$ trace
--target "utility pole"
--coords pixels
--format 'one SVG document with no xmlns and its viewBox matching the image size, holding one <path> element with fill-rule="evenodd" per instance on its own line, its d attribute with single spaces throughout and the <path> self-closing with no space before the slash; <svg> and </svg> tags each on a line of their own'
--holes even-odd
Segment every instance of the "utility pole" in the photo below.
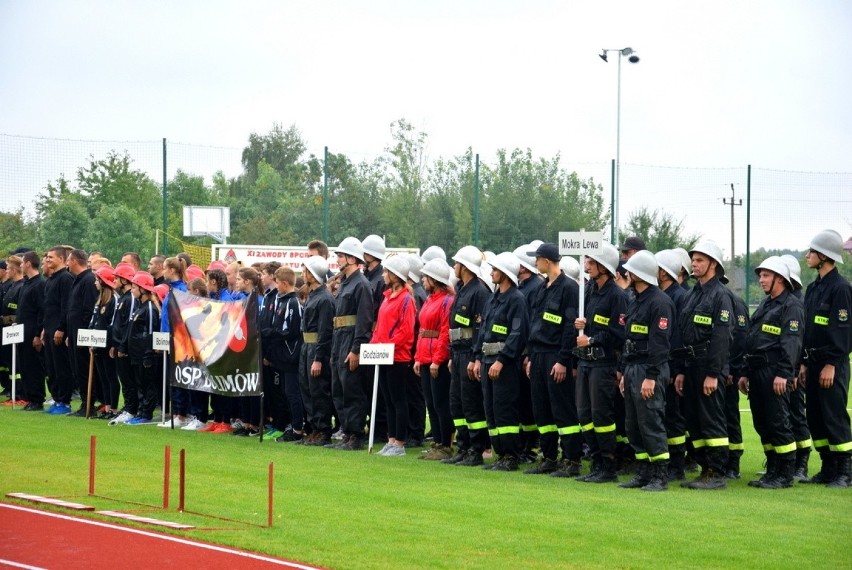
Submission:
<svg viewBox="0 0 852 570">
<path fill-rule="evenodd" d="M 742 206 L 742 199 L 736 200 L 735 197 L 735 191 L 734 184 L 731 182 L 732 197 L 730 201 L 729 201 L 723 197 L 723 205 L 731 205 L 731 247 L 730 251 L 732 267 L 735 257 L 735 213 L 734 206 Z"/>
</svg>

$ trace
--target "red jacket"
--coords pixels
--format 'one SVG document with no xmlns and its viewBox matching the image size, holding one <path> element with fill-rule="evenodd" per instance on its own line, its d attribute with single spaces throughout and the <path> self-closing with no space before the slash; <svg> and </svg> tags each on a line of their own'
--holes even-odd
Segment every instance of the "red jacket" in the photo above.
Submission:
<svg viewBox="0 0 852 570">
<path fill-rule="evenodd" d="M 384 292 L 384 300 L 379 308 L 376 324 L 370 343 L 377 343 L 394 344 L 394 362 L 411 362 L 414 343 L 414 329 L 416 314 L 416 303 L 408 290 L 404 289 L 395 297 L 391 297 L 392 290 L 387 288 Z"/>
<path fill-rule="evenodd" d="M 449 318 L 453 302 L 452 295 L 445 291 L 438 291 L 430 295 L 424 303 L 419 313 L 420 337 L 417 342 L 415 361 L 422 365 L 439 364 L 444 364 L 450 360 Z M 435 337 L 432 331 L 437 331 L 439 336 Z M 424 331 L 428 335 L 424 337 Z"/>
</svg>

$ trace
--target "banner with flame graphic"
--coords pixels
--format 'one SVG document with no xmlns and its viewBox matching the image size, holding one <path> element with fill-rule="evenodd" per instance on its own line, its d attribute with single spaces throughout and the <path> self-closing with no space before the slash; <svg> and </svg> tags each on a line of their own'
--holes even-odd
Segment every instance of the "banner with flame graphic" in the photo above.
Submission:
<svg viewBox="0 0 852 570">
<path fill-rule="evenodd" d="M 172 333 L 171 355 L 174 367 L 170 382 L 173 386 L 233 397 L 262 395 L 260 335 L 257 326 L 258 299 L 255 293 L 242 300 L 224 302 L 201 297 L 173 289 L 168 300 L 169 321 Z"/>
</svg>

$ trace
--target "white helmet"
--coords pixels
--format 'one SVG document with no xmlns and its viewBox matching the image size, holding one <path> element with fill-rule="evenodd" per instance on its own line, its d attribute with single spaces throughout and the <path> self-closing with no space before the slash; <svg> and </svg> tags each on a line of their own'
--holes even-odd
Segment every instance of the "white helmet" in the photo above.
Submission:
<svg viewBox="0 0 852 570">
<path fill-rule="evenodd" d="M 385 241 L 382 237 L 372 234 L 363 239 L 363 249 L 364 253 L 368 254 L 380 260 L 384 260 L 386 255 Z"/>
<path fill-rule="evenodd" d="M 471 245 L 462 247 L 453 257 L 452 260 L 461 264 L 466 267 L 472 272 L 477 275 L 479 274 L 483 259 L 483 254 L 479 249 Z"/>
<path fill-rule="evenodd" d="M 681 266 L 687 275 L 691 275 L 692 271 L 691 262 L 691 257 L 689 253 L 683 248 L 678 247 L 672 250 L 676 252 L 681 256 Z"/>
<path fill-rule="evenodd" d="M 422 253 L 421 257 L 424 263 L 436 258 L 439 258 L 446 262 L 447 258 L 445 251 L 439 246 L 434 245 L 429 247 Z"/>
<path fill-rule="evenodd" d="M 415 283 L 419 283 L 421 278 L 421 270 L 424 264 L 420 257 L 415 254 L 406 254 L 405 257 L 409 264 L 409 271 L 408 278 Z"/>
<path fill-rule="evenodd" d="M 560 263 L 560 267 L 565 274 L 569 277 L 576 280 L 579 279 L 580 273 L 580 269 L 579 262 L 573 257 L 565 255 L 561 257 Z"/>
<path fill-rule="evenodd" d="M 539 272 L 535 264 L 535 259 L 527 254 L 530 251 L 534 251 L 538 248 L 532 244 L 523 245 L 516 248 L 513 253 L 518 258 L 520 265 L 524 267 L 535 275 L 539 273 Z"/>
<path fill-rule="evenodd" d="M 516 286 L 518 283 L 518 274 L 520 270 L 520 262 L 518 258 L 515 254 L 508 252 L 503 252 L 490 258 L 489 261 L 492 267 L 498 270 L 511 279 Z"/>
<path fill-rule="evenodd" d="M 798 289 L 802 288 L 801 273 L 801 268 L 798 260 L 792 255 L 786 254 L 781 256 L 781 259 L 787 264 L 790 274 L 791 281 Z"/>
<path fill-rule="evenodd" d="M 842 253 L 843 249 L 843 240 L 840 234 L 833 230 L 829 230 L 820 231 L 810 242 L 809 248 L 814 250 L 824 255 L 835 262 L 839 264 L 843 263 Z"/>
<path fill-rule="evenodd" d="M 351 236 L 344 239 L 334 250 L 335 253 L 341 253 L 355 257 L 363 262 L 364 252 L 361 241 L 354 237 Z"/>
<path fill-rule="evenodd" d="M 315 255 L 306 259 L 302 264 L 313 276 L 319 283 L 325 283 L 329 269 L 327 260 L 320 256 Z"/>
<path fill-rule="evenodd" d="M 724 275 L 725 271 L 722 258 L 722 253 L 720 248 L 713 240 L 702 240 L 693 247 L 689 252 L 691 257 L 694 253 L 700 253 L 709 257 L 713 260 L 717 262 L 717 276 Z"/>
<path fill-rule="evenodd" d="M 651 285 L 658 285 L 658 280 L 657 276 L 659 267 L 656 259 L 653 253 L 647 250 L 639 250 L 624 263 L 624 269 L 632 273 L 643 281 Z"/>
<path fill-rule="evenodd" d="M 665 271 L 673 280 L 677 281 L 682 265 L 682 258 L 677 250 L 666 249 L 656 253 L 655 258 L 659 268 Z"/>
<path fill-rule="evenodd" d="M 603 243 L 601 246 L 602 251 L 598 253 L 591 253 L 586 256 L 603 266 L 609 272 L 611 276 L 615 276 L 617 266 L 618 266 L 620 257 L 619 252 L 615 247 L 608 243 Z"/>
<path fill-rule="evenodd" d="M 541 240 L 535 239 L 537 240 L 533 240 L 528 244 L 529 248 L 528 251 L 533 251 L 537 250 L 539 246 L 545 243 Z"/>
<path fill-rule="evenodd" d="M 390 271 L 401 279 L 403 283 L 407 282 L 409 270 L 409 266 L 408 262 L 403 255 L 393 255 L 384 260 L 383 266 L 385 270 Z"/>
<path fill-rule="evenodd" d="M 755 273 L 759 276 L 762 269 L 771 271 L 781 276 L 788 284 L 792 286 L 792 282 L 790 278 L 790 273 L 789 268 L 785 262 L 778 256 L 770 256 L 754 269 Z"/>
<path fill-rule="evenodd" d="M 491 272 L 493 268 L 491 264 L 487 261 L 483 261 L 479 271 L 477 275 L 480 281 L 492 292 L 496 291 L 496 286 L 493 282 L 491 276 Z M 491 255 L 494 256 L 493 252 Z"/>
<path fill-rule="evenodd" d="M 439 258 L 430 259 L 422 268 L 420 273 L 431 278 L 434 280 L 449 286 L 451 281 L 452 270 L 448 264 L 443 260 Z"/>
</svg>

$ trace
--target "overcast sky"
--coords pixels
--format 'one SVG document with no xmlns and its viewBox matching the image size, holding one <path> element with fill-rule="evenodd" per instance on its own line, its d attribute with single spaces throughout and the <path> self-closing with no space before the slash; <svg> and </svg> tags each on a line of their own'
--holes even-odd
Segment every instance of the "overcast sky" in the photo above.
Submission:
<svg viewBox="0 0 852 570">
<path fill-rule="evenodd" d="M 615 157 L 617 56 L 613 53 L 606 64 L 596 56 L 602 48 L 634 47 L 642 61 L 622 64 L 621 162 L 629 164 L 697 168 L 738 168 L 732 175 L 695 171 L 699 184 L 684 184 L 690 171 L 679 171 L 676 181 L 622 179 L 621 221 L 637 206 L 665 208 L 686 220 L 688 229 L 715 238 L 728 250 L 730 210 L 720 204 L 735 181 L 739 197 L 745 193 L 744 166 L 775 170 L 852 173 L 852 1 L 687 1 L 342 1 L 0 1 L 0 134 L 66 139 L 136 141 L 167 138 L 171 141 L 241 149 L 251 132 L 267 132 L 274 122 L 299 127 L 311 151 L 320 154 L 324 145 L 357 161 L 378 155 L 389 142 L 389 122 L 404 117 L 429 134 L 430 157 L 461 155 L 469 146 L 489 161 L 497 148 L 531 148 L 538 157 L 560 153 L 567 167 L 590 173 L 609 190 L 608 161 Z M 793 247 L 827 225 L 852 235 L 852 175 L 818 178 L 827 186 L 813 195 L 812 177 L 792 175 L 777 185 L 774 221 L 758 225 L 753 217 L 753 247 Z M 778 223 L 793 206 L 797 215 L 794 232 Z M 687 186 L 698 187 L 696 196 L 682 194 Z M 804 191 L 818 202 L 799 202 Z M 809 209 L 815 210 L 816 222 L 807 222 Z M 0 208 L 12 209 L 8 200 L 0 200 Z"/>
</svg>

